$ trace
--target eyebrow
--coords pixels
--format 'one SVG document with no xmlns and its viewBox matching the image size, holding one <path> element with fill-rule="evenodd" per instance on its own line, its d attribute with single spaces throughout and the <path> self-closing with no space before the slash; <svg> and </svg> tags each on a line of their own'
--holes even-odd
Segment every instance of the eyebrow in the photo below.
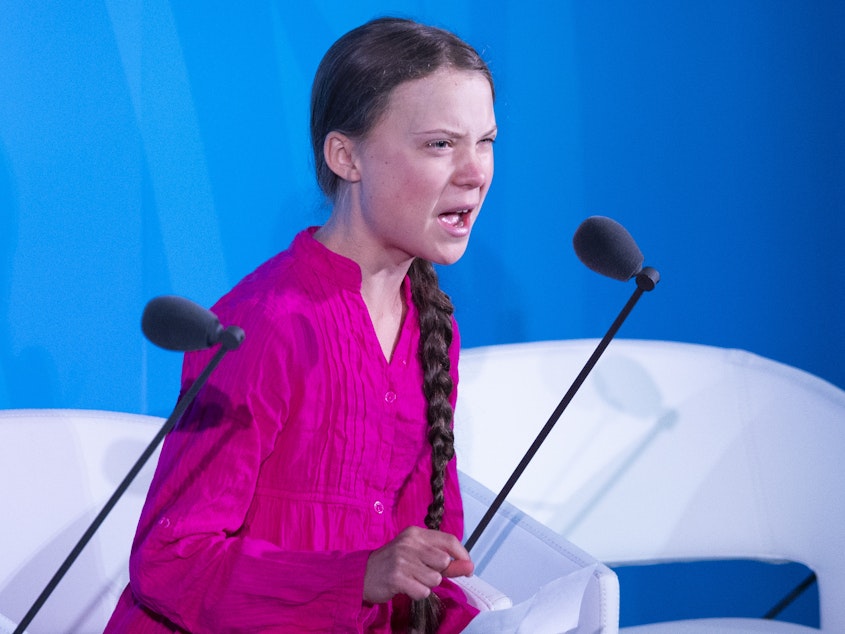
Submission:
<svg viewBox="0 0 845 634">
<path fill-rule="evenodd" d="M 448 137 L 463 138 L 469 135 L 465 133 L 460 133 L 456 131 L 445 128 L 437 128 L 429 130 L 422 130 L 417 132 L 413 132 L 413 134 L 419 136 L 436 134 L 437 135 L 442 135 Z M 486 137 L 498 133 L 498 126 L 494 126 L 494 127 L 480 135 L 482 137 Z"/>
</svg>

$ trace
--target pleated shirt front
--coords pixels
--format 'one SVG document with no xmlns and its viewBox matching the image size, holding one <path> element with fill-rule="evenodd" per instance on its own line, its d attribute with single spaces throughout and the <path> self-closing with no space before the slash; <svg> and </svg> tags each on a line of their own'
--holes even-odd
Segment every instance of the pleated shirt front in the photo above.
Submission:
<svg viewBox="0 0 845 634">
<path fill-rule="evenodd" d="M 418 355 L 419 325 L 407 277 L 402 288 L 408 308 L 392 359 L 385 359 L 361 294 L 361 272 L 356 263 L 334 253 L 313 238 L 314 227 L 299 234 L 288 250 L 274 257 L 242 281 L 212 309 L 224 325 L 242 326 L 247 336 L 240 348 L 227 354 L 192 407 L 166 441 L 136 535 L 130 565 L 130 581 L 107 631 L 156 632 L 185 630 L 193 632 L 389 632 L 407 608 L 407 597 L 398 596 L 391 603 L 372 605 L 361 600 L 368 555 L 410 525 L 421 526 L 431 497 L 429 480 L 431 471 L 422 370 Z M 476 612 L 448 579 L 437 591 L 447 608 L 441 632 L 460 631 Z M 446 511 L 442 529 L 462 538 L 463 518 L 454 459 L 447 470 Z M 183 375 L 183 392 L 206 365 L 212 351 L 186 354 Z M 456 329 L 450 352 L 452 376 L 456 386 L 459 340 Z"/>
</svg>

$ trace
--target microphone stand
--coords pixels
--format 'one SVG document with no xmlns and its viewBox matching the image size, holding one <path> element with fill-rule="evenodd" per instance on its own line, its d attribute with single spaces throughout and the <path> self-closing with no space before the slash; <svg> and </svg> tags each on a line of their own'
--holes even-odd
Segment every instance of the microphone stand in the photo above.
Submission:
<svg viewBox="0 0 845 634">
<path fill-rule="evenodd" d="M 467 551 L 471 550 L 532 459 L 601 356 L 643 293 L 654 289 L 660 278 L 657 270 L 646 266 L 636 277 L 637 287 L 633 294 L 599 343 L 597 347 L 534 441 L 465 544 Z"/>
<path fill-rule="evenodd" d="M 83 535 L 18 625 L 12 634 L 22 634 L 90 540 L 164 438 L 172 429 L 192 402 L 213 371 L 228 351 L 236 349 L 244 339 L 244 331 L 236 326 L 228 326 L 220 336 L 221 346 L 200 375 L 177 403 L 173 411 L 160 430 L 141 455 L 122 482 Z"/>
</svg>

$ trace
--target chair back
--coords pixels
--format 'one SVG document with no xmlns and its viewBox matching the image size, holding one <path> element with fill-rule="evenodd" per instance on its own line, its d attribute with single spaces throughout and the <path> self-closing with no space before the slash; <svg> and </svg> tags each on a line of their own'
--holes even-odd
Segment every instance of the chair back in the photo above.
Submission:
<svg viewBox="0 0 845 634">
<path fill-rule="evenodd" d="M 845 633 L 845 546 L 841 531 L 845 523 L 845 471 L 840 464 L 845 453 L 845 392 L 805 372 L 746 352 L 691 344 L 651 341 L 616 340 L 610 345 L 508 498 L 510 502 L 602 561 L 610 564 L 691 559 L 751 558 L 805 563 L 818 574 L 823 630 Z M 456 430 L 461 469 L 495 492 L 499 491 L 594 350 L 597 341 L 583 340 L 493 346 L 462 351 Z"/>
<path fill-rule="evenodd" d="M 53 409 L 47 410 L 0 410 L 0 505 L 5 519 L 0 525 L 0 613 L 17 623 L 22 619 L 163 424 L 160 418 L 115 412 Z M 146 465 L 36 615 L 27 629 L 31 634 L 101 632 L 128 580 L 128 558 L 137 522 L 157 460 L 157 453 Z"/>
</svg>

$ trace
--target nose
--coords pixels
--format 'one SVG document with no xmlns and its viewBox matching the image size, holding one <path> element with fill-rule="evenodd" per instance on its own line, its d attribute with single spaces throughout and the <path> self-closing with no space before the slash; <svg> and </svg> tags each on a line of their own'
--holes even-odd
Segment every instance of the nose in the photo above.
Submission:
<svg viewBox="0 0 845 634">
<path fill-rule="evenodd" d="M 480 188 L 486 184 L 492 175 L 492 154 L 488 151 L 480 151 L 476 148 L 472 148 L 463 153 L 457 166 L 454 179 L 456 184 L 462 187 L 470 189 Z"/>
</svg>

